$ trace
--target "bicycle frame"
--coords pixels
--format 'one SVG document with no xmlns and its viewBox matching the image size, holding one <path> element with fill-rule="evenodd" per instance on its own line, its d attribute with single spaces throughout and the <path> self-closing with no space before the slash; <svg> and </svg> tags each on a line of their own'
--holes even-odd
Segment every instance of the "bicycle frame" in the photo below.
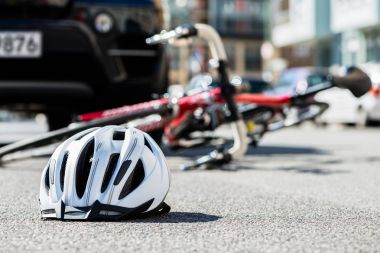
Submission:
<svg viewBox="0 0 380 253">
<path fill-rule="evenodd" d="M 219 62 L 218 72 L 220 76 L 221 83 L 220 87 L 192 96 L 183 97 L 178 99 L 171 99 L 165 98 L 135 105 L 123 107 L 115 109 L 81 115 L 79 118 L 81 121 L 85 121 L 123 115 L 134 114 L 140 112 L 149 111 L 151 108 L 160 107 L 163 113 L 170 112 L 174 115 L 171 124 L 175 124 L 185 115 L 193 112 L 199 108 L 205 108 L 214 103 L 226 104 L 231 114 L 231 121 L 230 125 L 234 136 L 234 145 L 227 151 L 233 160 L 242 158 L 248 148 L 248 144 L 246 128 L 243 120 L 242 120 L 237 108 L 234 97 L 234 89 L 229 80 L 226 62 L 227 58 L 223 43 L 218 33 L 211 26 L 203 24 L 196 24 L 191 28 L 182 27 L 180 31 L 172 32 L 162 35 L 156 35 L 146 41 L 151 44 L 177 37 L 196 36 L 203 39 L 207 42 L 211 52 L 212 58 Z"/>
</svg>

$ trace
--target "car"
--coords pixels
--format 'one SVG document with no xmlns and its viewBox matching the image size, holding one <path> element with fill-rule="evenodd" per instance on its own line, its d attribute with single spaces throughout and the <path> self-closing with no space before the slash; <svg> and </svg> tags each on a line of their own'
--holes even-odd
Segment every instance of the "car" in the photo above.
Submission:
<svg viewBox="0 0 380 253">
<path fill-rule="evenodd" d="M 177 94 L 176 96 L 180 96 L 185 92 L 189 94 L 193 94 L 201 91 L 206 90 L 210 87 L 215 87 L 219 85 L 219 81 L 214 79 L 210 74 L 206 73 L 201 73 L 193 76 L 190 80 L 183 91 L 180 84 L 179 86 L 176 85 L 170 88 L 171 91 L 168 93 Z M 262 93 L 267 90 L 271 88 L 271 84 L 267 82 L 262 79 L 253 77 L 248 77 L 246 76 L 242 77 L 238 75 L 234 75 L 231 79 L 231 83 L 236 86 L 243 86 L 245 91 L 245 92 L 256 93 Z"/>
<path fill-rule="evenodd" d="M 246 87 L 247 91 L 247 92 L 254 93 L 262 93 L 272 88 L 271 84 L 262 79 L 254 77 L 246 76 L 241 77 L 239 76 L 233 76 L 231 82 L 236 85 L 243 85 Z"/>
<path fill-rule="evenodd" d="M 245 92 L 256 93 L 262 93 L 270 95 L 293 95 L 298 92 L 302 92 L 299 88 L 310 88 L 317 84 L 327 81 L 328 70 L 323 68 L 299 67 L 301 68 L 291 68 L 284 71 L 279 77 L 278 81 L 272 84 L 260 78 L 249 76 L 245 76 L 233 75 L 230 82 L 236 86 L 243 86 Z M 192 77 L 185 89 L 185 91 L 195 93 L 207 89 L 209 86 L 214 87 L 218 84 L 218 81 L 213 79 L 211 75 L 207 73 L 202 73 Z"/>
<path fill-rule="evenodd" d="M 319 101 L 328 103 L 330 106 L 328 110 L 318 119 L 321 123 L 344 124 L 356 125 L 360 127 L 370 125 L 374 125 L 380 122 L 380 67 L 379 69 L 372 71 L 364 66 L 363 68 L 371 78 L 373 84 L 371 90 L 362 97 L 358 99 L 353 96 L 349 91 L 335 88 L 320 92 L 315 98 Z"/>
<path fill-rule="evenodd" d="M 275 81 L 273 85 L 267 89 L 262 92 L 272 95 L 287 95 L 292 96 L 296 94 L 302 93 L 311 88 L 326 81 L 327 81 L 328 72 L 328 68 L 316 67 L 296 67 L 292 68 L 289 68 L 283 71 L 279 77 L 277 81 Z"/>
<path fill-rule="evenodd" d="M 0 8 L 0 109 L 15 110 L 29 112 L 42 112 L 47 114 L 50 129 L 54 129 L 67 125 L 71 120 L 73 114 L 115 107 L 150 99 L 153 93 L 162 94 L 168 89 L 168 63 L 164 47 L 160 45 L 146 46 L 145 39 L 163 29 L 165 21 L 165 10 L 163 1 L 151 0 L 47 0 L 43 1 L 1 0 Z"/>
</svg>

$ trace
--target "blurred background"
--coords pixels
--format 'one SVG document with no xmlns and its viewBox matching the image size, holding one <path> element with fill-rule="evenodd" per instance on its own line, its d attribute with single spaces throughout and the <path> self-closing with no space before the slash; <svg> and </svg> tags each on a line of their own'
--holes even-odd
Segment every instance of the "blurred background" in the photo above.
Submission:
<svg viewBox="0 0 380 253">
<path fill-rule="evenodd" d="M 378 66 L 380 61 L 380 13 L 379 0 L 367 0 L 363 1 L 355 0 L 270 0 L 168 0 L 171 13 L 170 27 L 174 27 L 179 24 L 201 22 L 210 24 L 216 28 L 223 37 L 229 56 L 231 67 L 234 73 L 242 75 L 261 75 L 263 71 L 280 71 L 289 67 L 316 66 L 324 67 L 358 65 L 368 64 L 374 67 Z M 183 70 L 183 73 L 173 73 L 173 78 L 180 79 L 187 75 L 185 67 L 181 68 L 176 59 L 185 64 L 188 54 L 176 52 L 175 56 L 182 55 L 173 59 L 172 68 L 179 71 Z"/>
<path fill-rule="evenodd" d="M 287 87 L 291 90 L 298 83 L 312 76 L 322 79 L 328 72 L 341 73 L 344 67 L 355 65 L 364 69 L 372 78 L 373 88 L 369 94 L 358 100 L 353 98 L 347 91 L 332 89 L 318 94 L 318 100 L 329 102 L 331 109 L 318 120 L 322 124 L 346 124 L 360 126 L 377 125 L 380 120 L 380 0 L 173 0 L 37 0 L 33 1 L 17 0 L 0 0 L 0 121 L 5 122 L 36 121 L 41 123 L 41 131 L 56 129 L 68 125 L 78 113 L 115 107 L 151 99 L 152 94 L 163 94 L 171 84 L 187 84 L 194 75 L 207 71 L 208 55 L 206 46 L 197 40 L 192 47 L 148 47 L 145 43 L 145 38 L 166 29 L 170 29 L 185 23 L 207 23 L 216 28 L 223 38 L 233 75 L 238 75 L 244 81 L 259 86 L 258 91 L 265 91 L 266 87 Z"/>
<path fill-rule="evenodd" d="M 374 85 L 370 93 L 358 101 L 346 91 L 334 89 L 317 94 L 318 99 L 329 103 L 331 108 L 321 117 L 320 122 L 326 124 L 334 123 L 362 126 L 376 126 L 380 119 L 379 93 L 380 73 L 380 1 L 376 0 L 220 0 L 168 0 L 171 18 L 170 26 L 174 27 L 180 24 L 200 22 L 210 24 L 216 28 L 222 36 L 226 47 L 230 65 L 232 72 L 255 84 L 261 79 L 275 86 L 295 86 L 298 81 L 312 75 L 324 75 L 329 72 L 335 74 L 341 74 L 345 67 L 354 65 L 360 67 L 370 75 Z M 171 82 L 186 83 L 191 75 L 204 70 L 207 65 L 207 52 L 199 45 L 191 50 L 184 48 L 171 48 Z"/>
</svg>

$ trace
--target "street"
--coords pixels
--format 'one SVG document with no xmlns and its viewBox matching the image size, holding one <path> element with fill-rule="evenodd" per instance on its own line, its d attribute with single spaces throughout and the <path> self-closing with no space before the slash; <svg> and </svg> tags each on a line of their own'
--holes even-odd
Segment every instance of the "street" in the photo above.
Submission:
<svg viewBox="0 0 380 253">
<path fill-rule="evenodd" d="M 332 252 L 380 252 L 380 129 L 320 128 L 305 126 L 267 134 L 258 150 L 250 149 L 248 155 L 241 161 L 220 170 L 183 172 L 178 169 L 178 164 L 190 162 L 195 157 L 203 154 L 204 150 L 192 151 L 187 150 L 168 154 L 168 161 L 172 174 L 171 188 L 166 201 L 172 207 L 171 214 L 148 219 L 117 222 L 80 222 L 44 221 L 40 219 L 38 201 L 40 174 L 48 158 L 40 158 L 10 163 L 0 169 L 0 252 L 7 252 L 80 252 L 265 252 L 327 251 Z"/>
</svg>

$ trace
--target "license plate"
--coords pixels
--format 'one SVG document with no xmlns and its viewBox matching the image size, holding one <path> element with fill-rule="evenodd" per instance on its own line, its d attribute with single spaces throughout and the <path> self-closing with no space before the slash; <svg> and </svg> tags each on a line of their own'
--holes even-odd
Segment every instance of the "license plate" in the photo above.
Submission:
<svg viewBox="0 0 380 253">
<path fill-rule="evenodd" d="M 0 58 L 38 58 L 42 56 L 42 36 L 41 32 L 0 32 Z"/>
</svg>

